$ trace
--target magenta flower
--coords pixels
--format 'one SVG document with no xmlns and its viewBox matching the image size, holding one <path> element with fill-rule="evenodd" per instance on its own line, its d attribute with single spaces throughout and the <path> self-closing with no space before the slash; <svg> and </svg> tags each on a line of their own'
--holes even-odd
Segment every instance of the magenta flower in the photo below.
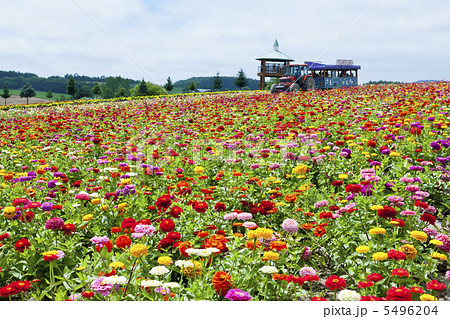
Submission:
<svg viewBox="0 0 450 319">
<path fill-rule="evenodd" d="M 62 228 L 64 224 L 64 220 L 58 217 L 54 217 L 46 221 L 45 228 L 48 229 L 60 229 Z"/>
<path fill-rule="evenodd" d="M 250 294 L 246 292 L 239 289 L 230 289 L 227 293 L 224 298 L 228 299 L 232 301 L 247 301 L 251 300 L 251 298 Z"/>
</svg>

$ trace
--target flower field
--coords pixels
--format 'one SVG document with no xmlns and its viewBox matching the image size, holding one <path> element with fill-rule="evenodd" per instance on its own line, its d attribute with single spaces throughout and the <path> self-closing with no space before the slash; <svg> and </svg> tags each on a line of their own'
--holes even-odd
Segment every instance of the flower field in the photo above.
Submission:
<svg viewBox="0 0 450 319">
<path fill-rule="evenodd" d="M 1 111 L 0 194 L 0 300 L 169 300 L 266 300 L 352 300 L 446 300 L 450 278 L 447 258 L 450 250 L 449 226 L 450 162 L 450 82 L 375 86 L 273 95 L 261 91 L 190 95 L 135 100 L 70 103 L 38 108 L 18 108 Z"/>
</svg>

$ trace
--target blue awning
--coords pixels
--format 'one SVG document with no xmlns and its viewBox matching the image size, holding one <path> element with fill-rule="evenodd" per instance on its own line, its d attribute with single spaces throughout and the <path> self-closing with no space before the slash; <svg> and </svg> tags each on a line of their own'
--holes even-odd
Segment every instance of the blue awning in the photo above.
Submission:
<svg viewBox="0 0 450 319">
<path fill-rule="evenodd" d="M 316 62 L 305 61 L 305 64 L 307 64 L 309 70 L 356 70 L 361 69 L 361 65 L 340 65 L 332 64 L 334 65 L 320 63 Z"/>
</svg>

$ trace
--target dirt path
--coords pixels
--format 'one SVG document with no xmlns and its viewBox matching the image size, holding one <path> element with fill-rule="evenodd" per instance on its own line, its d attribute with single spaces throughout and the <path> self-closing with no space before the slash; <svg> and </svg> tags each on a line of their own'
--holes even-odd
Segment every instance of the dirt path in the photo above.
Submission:
<svg viewBox="0 0 450 319">
<path fill-rule="evenodd" d="M 27 104 L 27 100 L 26 98 L 20 98 L 20 96 L 16 95 L 12 95 L 10 98 L 6 99 L 6 105 L 12 105 L 23 104 Z M 30 101 L 28 102 L 29 104 L 36 103 L 43 103 L 48 102 L 48 100 L 39 98 L 32 97 L 28 99 Z M 5 99 L 4 99 L 0 97 L 0 105 L 5 105 Z"/>
</svg>

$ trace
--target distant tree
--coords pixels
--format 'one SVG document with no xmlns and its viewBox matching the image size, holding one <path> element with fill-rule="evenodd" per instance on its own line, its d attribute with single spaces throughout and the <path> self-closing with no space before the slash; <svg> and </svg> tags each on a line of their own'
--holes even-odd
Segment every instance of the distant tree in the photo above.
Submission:
<svg viewBox="0 0 450 319">
<path fill-rule="evenodd" d="M 174 86 L 170 77 L 170 75 L 167 80 L 167 82 L 164 86 L 165 90 L 167 90 L 167 92 L 169 92 L 173 90 Z"/>
<path fill-rule="evenodd" d="M 77 89 L 75 94 L 74 97 L 76 99 L 87 98 L 91 98 L 92 96 L 91 88 L 89 86 L 85 85 L 80 88 Z"/>
<path fill-rule="evenodd" d="M 11 94 L 6 84 L 4 85 L 6 86 L 4 86 L 2 94 L 0 94 L 0 96 L 4 98 L 5 100 L 5 104 L 6 106 L 6 101 L 11 95 Z"/>
<path fill-rule="evenodd" d="M 36 96 L 36 92 L 35 91 L 30 84 L 31 83 L 27 83 L 22 89 L 20 93 L 20 96 L 21 98 L 26 97 L 27 99 L 27 103 L 28 105 L 29 98 L 32 97 Z"/>
<path fill-rule="evenodd" d="M 196 90 L 197 88 L 197 86 L 195 82 L 193 81 L 192 80 L 188 87 L 188 90 L 192 92 Z"/>
<path fill-rule="evenodd" d="M 71 95 L 73 99 L 77 90 L 76 87 L 74 79 L 71 75 L 68 82 L 66 90 L 67 94 Z"/>
<path fill-rule="evenodd" d="M 101 90 L 99 85 L 98 82 L 95 82 L 94 87 L 92 89 L 92 93 L 93 93 L 95 98 L 97 98 L 97 96 L 101 94 Z"/>
<path fill-rule="evenodd" d="M 243 70 L 244 69 L 240 69 L 234 82 L 237 87 L 241 89 L 247 85 L 248 81 L 248 80 Z"/>
<path fill-rule="evenodd" d="M 220 90 L 222 87 L 222 80 L 220 76 L 219 77 L 219 73 L 218 71 L 215 77 L 214 76 L 213 89 L 216 90 Z"/>
<path fill-rule="evenodd" d="M 145 96 L 149 94 L 148 89 L 147 83 L 146 83 L 143 78 L 142 80 L 138 85 L 137 87 L 138 95 L 143 96 Z"/>
<path fill-rule="evenodd" d="M 49 102 L 50 100 L 53 96 L 52 92 L 53 91 L 49 90 L 46 95 L 47 99 L 49 99 Z"/>
<path fill-rule="evenodd" d="M 125 97 L 130 95 L 129 91 L 123 87 L 120 87 L 115 96 L 118 97 Z"/>
</svg>

